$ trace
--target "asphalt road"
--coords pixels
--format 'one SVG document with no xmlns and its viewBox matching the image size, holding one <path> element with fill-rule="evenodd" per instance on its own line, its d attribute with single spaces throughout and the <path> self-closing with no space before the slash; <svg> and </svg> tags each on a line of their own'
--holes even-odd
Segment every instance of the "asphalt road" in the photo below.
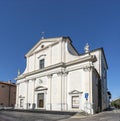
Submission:
<svg viewBox="0 0 120 121">
<path fill-rule="evenodd" d="M 79 113 L 73 116 L 64 114 L 60 115 L 62 114 L 50 114 L 40 113 L 24 112 L 8 111 L 0 111 L 0 121 L 120 121 L 120 110 L 114 110 L 112 111 L 108 111 L 93 115 L 89 116 L 83 116 L 79 114 Z"/>
<path fill-rule="evenodd" d="M 68 118 L 70 117 L 70 115 L 52 114 L 39 113 L 25 112 L 20 112 L 16 111 L 18 112 L 14 111 L 0 111 L 0 121 L 55 121 Z"/>
<path fill-rule="evenodd" d="M 76 116 L 72 116 L 71 118 L 60 120 L 61 121 L 120 121 L 120 110 L 114 110 L 112 111 L 108 111 L 97 114 L 91 116 L 83 117 L 78 116 L 80 115 Z"/>
</svg>

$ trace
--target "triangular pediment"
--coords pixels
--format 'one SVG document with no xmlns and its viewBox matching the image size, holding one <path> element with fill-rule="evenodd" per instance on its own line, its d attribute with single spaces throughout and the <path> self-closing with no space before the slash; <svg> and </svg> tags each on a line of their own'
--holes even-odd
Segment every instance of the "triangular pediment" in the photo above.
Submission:
<svg viewBox="0 0 120 121">
<path fill-rule="evenodd" d="M 53 44 L 61 40 L 61 37 L 57 37 L 59 38 L 55 38 L 41 39 L 29 52 L 25 55 L 26 57 L 35 53 L 46 48 L 47 47 L 48 47 Z"/>
<path fill-rule="evenodd" d="M 79 94 L 84 93 L 77 90 L 72 90 L 74 91 L 69 92 L 69 94 Z"/>
</svg>

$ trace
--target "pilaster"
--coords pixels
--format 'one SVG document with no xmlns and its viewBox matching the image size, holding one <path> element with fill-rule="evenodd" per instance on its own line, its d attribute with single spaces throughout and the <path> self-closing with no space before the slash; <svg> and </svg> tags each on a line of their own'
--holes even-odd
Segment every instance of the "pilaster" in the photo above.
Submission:
<svg viewBox="0 0 120 121">
<path fill-rule="evenodd" d="M 85 71 L 85 75 L 87 76 L 88 75 L 87 79 L 84 81 L 88 81 L 88 90 L 86 90 L 86 93 L 88 93 L 88 99 L 86 99 L 85 106 L 85 111 L 88 113 L 93 114 L 93 102 L 92 89 L 93 88 L 92 85 L 93 81 L 92 83 L 92 71 L 93 73 L 92 68 L 93 70 L 94 66 L 90 64 L 90 65 L 83 67 L 83 71 Z"/>
<path fill-rule="evenodd" d="M 49 105 L 48 103 L 49 107 L 49 110 L 52 110 L 52 76 L 54 75 L 50 74 L 48 76 L 47 74 L 48 80 L 48 85 L 49 85 L 48 89 L 49 101 L 48 99 Z"/>
</svg>

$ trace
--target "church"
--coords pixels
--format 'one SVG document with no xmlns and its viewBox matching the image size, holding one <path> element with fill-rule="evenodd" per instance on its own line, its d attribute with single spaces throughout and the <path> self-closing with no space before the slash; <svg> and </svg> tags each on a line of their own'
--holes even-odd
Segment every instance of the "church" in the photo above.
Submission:
<svg viewBox="0 0 120 121">
<path fill-rule="evenodd" d="M 73 45 L 70 37 L 57 37 L 55 38 L 43 38 L 25 55 L 26 59 L 26 67 L 23 73 L 18 73 L 16 80 L 17 89 L 16 96 L 16 104 L 15 109 L 40 109 L 44 110 L 63 111 L 85 111 L 86 113 L 93 114 L 102 111 L 108 107 L 107 90 L 108 92 L 107 83 L 107 71 L 108 67 L 105 55 L 103 48 L 98 48 L 94 50 L 90 50 L 87 43 L 84 48 L 84 53 L 79 54 Z"/>
</svg>

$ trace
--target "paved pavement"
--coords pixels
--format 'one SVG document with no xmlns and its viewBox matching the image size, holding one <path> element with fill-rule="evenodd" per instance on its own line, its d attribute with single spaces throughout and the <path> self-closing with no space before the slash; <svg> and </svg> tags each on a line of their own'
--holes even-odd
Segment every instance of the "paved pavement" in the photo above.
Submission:
<svg viewBox="0 0 120 121">
<path fill-rule="evenodd" d="M 120 110 L 115 110 L 111 111 L 108 111 L 102 112 L 98 114 L 91 115 L 87 116 L 83 116 L 79 115 L 71 116 L 70 118 L 61 120 L 59 121 L 120 121 Z"/>
<path fill-rule="evenodd" d="M 93 115 L 87 115 L 79 113 L 78 113 L 74 115 L 72 115 L 68 113 L 64 114 L 65 113 L 58 114 L 60 113 L 50 113 L 46 112 L 48 113 L 43 112 L 45 113 L 40 113 L 26 112 L 10 111 L 0 111 L 0 121 L 120 121 L 120 110 L 114 110 L 112 111 L 108 111 Z"/>
</svg>

